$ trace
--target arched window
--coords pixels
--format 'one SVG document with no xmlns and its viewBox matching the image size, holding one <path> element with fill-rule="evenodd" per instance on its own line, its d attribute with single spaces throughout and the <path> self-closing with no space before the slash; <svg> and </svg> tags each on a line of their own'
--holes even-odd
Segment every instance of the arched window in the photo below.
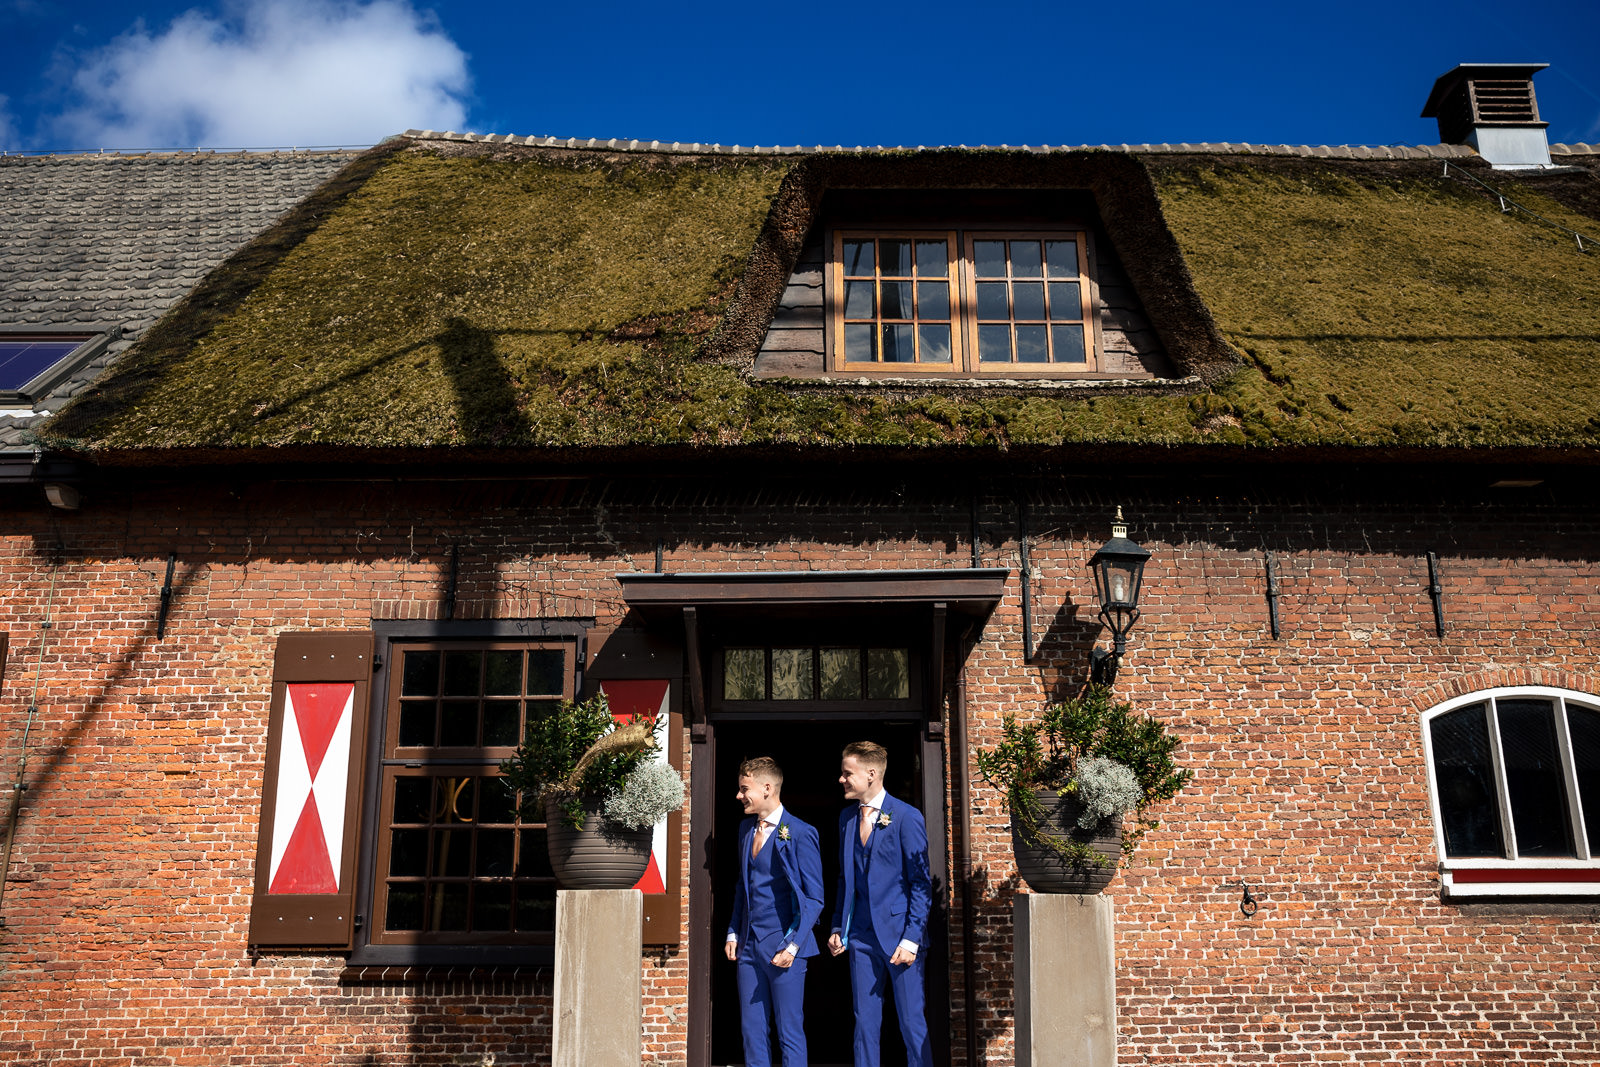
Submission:
<svg viewBox="0 0 1600 1067">
<path fill-rule="evenodd" d="M 1505 895 L 1600 895 L 1600 698 L 1544 686 L 1487 690 L 1453 700 L 1423 714 L 1423 736 L 1429 771 L 1436 839 L 1446 893 L 1450 897 Z"/>
</svg>

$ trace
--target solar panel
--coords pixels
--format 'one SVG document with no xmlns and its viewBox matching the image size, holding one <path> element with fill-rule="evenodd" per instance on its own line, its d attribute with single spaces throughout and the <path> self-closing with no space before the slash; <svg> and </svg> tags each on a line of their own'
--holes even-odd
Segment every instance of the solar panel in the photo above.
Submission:
<svg viewBox="0 0 1600 1067">
<path fill-rule="evenodd" d="M 88 338 L 81 336 L 0 338 L 0 390 L 18 391 L 58 362 L 77 350 Z"/>
</svg>

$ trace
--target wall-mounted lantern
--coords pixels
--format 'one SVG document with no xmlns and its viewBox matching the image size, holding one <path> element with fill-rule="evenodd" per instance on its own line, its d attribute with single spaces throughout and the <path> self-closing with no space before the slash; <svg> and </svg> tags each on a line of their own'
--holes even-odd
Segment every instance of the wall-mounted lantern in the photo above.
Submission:
<svg viewBox="0 0 1600 1067">
<path fill-rule="evenodd" d="M 1091 659 L 1091 680 L 1098 684 L 1111 685 L 1126 647 L 1125 638 L 1139 617 L 1138 603 L 1144 567 L 1151 553 L 1127 537 L 1127 527 L 1119 506 L 1112 528 L 1112 537 L 1095 553 L 1091 563 L 1100 603 L 1099 618 L 1111 631 L 1114 639 L 1113 650 L 1094 648 Z"/>
</svg>

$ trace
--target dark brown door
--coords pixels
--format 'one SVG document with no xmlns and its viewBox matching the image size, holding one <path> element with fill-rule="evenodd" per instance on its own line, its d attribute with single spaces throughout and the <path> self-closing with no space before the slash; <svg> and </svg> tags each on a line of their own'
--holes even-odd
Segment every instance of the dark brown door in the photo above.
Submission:
<svg viewBox="0 0 1600 1067">
<path fill-rule="evenodd" d="M 711 979 L 712 1065 L 743 1064 L 734 966 L 719 951 L 732 908 L 734 872 L 738 871 L 737 832 L 743 813 L 735 798 L 739 764 L 746 758 L 768 755 L 778 761 L 785 775 L 782 797 L 786 810 L 818 829 L 825 883 L 825 909 L 815 933 L 821 952 L 808 963 L 806 1013 L 809 1060 L 813 1067 L 852 1063 L 853 1019 L 846 957 L 832 957 L 825 947 L 837 898 L 838 860 L 837 820 L 844 803 L 837 779 L 841 748 L 850 741 L 869 740 L 881 744 L 891 753 L 886 783 L 890 794 L 920 807 L 929 818 L 930 834 L 942 834 L 943 808 L 925 804 L 922 727 L 913 721 L 886 722 L 867 716 L 850 719 L 809 720 L 791 717 L 716 722 L 716 808 L 714 812 L 712 907 L 715 951 Z M 892 1006 L 885 1006 L 882 1067 L 903 1067 L 905 1056 Z M 931 972 L 928 976 L 928 1023 L 933 1032 L 948 1028 L 945 997 Z M 929 923 L 930 963 L 942 958 L 944 926 L 938 910 Z M 772 1062 L 781 1062 L 775 1046 Z"/>
</svg>

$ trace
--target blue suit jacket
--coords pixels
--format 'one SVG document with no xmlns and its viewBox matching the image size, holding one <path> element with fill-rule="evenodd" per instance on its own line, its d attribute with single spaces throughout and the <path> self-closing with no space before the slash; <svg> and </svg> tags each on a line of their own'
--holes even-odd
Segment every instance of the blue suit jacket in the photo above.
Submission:
<svg viewBox="0 0 1600 1067">
<path fill-rule="evenodd" d="M 893 955 L 901 940 L 911 940 L 923 948 L 925 928 L 931 904 L 931 880 L 929 872 L 925 821 L 919 809 L 886 794 L 881 811 L 890 818 L 889 826 L 877 825 L 869 838 L 868 901 L 876 938 L 886 955 Z M 855 891 L 855 864 L 853 851 L 858 840 L 860 809 L 858 803 L 841 810 L 839 824 L 840 876 L 833 927 L 840 930 L 842 939 L 847 945 Z"/>
<path fill-rule="evenodd" d="M 791 943 L 798 945 L 800 958 L 818 954 L 814 928 L 824 907 L 819 839 L 816 829 L 784 810 L 778 830 L 771 835 L 764 847 L 773 849 L 773 886 L 782 934 L 758 941 L 756 947 L 769 959 Z M 737 935 L 741 948 L 750 942 L 748 899 L 749 860 L 756 818 L 750 817 L 741 822 L 739 834 L 739 875 L 735 889 L 733 911 L 728 932 Z M 786 828 L 789 840 L 782 838 Z"/>
</svg>

